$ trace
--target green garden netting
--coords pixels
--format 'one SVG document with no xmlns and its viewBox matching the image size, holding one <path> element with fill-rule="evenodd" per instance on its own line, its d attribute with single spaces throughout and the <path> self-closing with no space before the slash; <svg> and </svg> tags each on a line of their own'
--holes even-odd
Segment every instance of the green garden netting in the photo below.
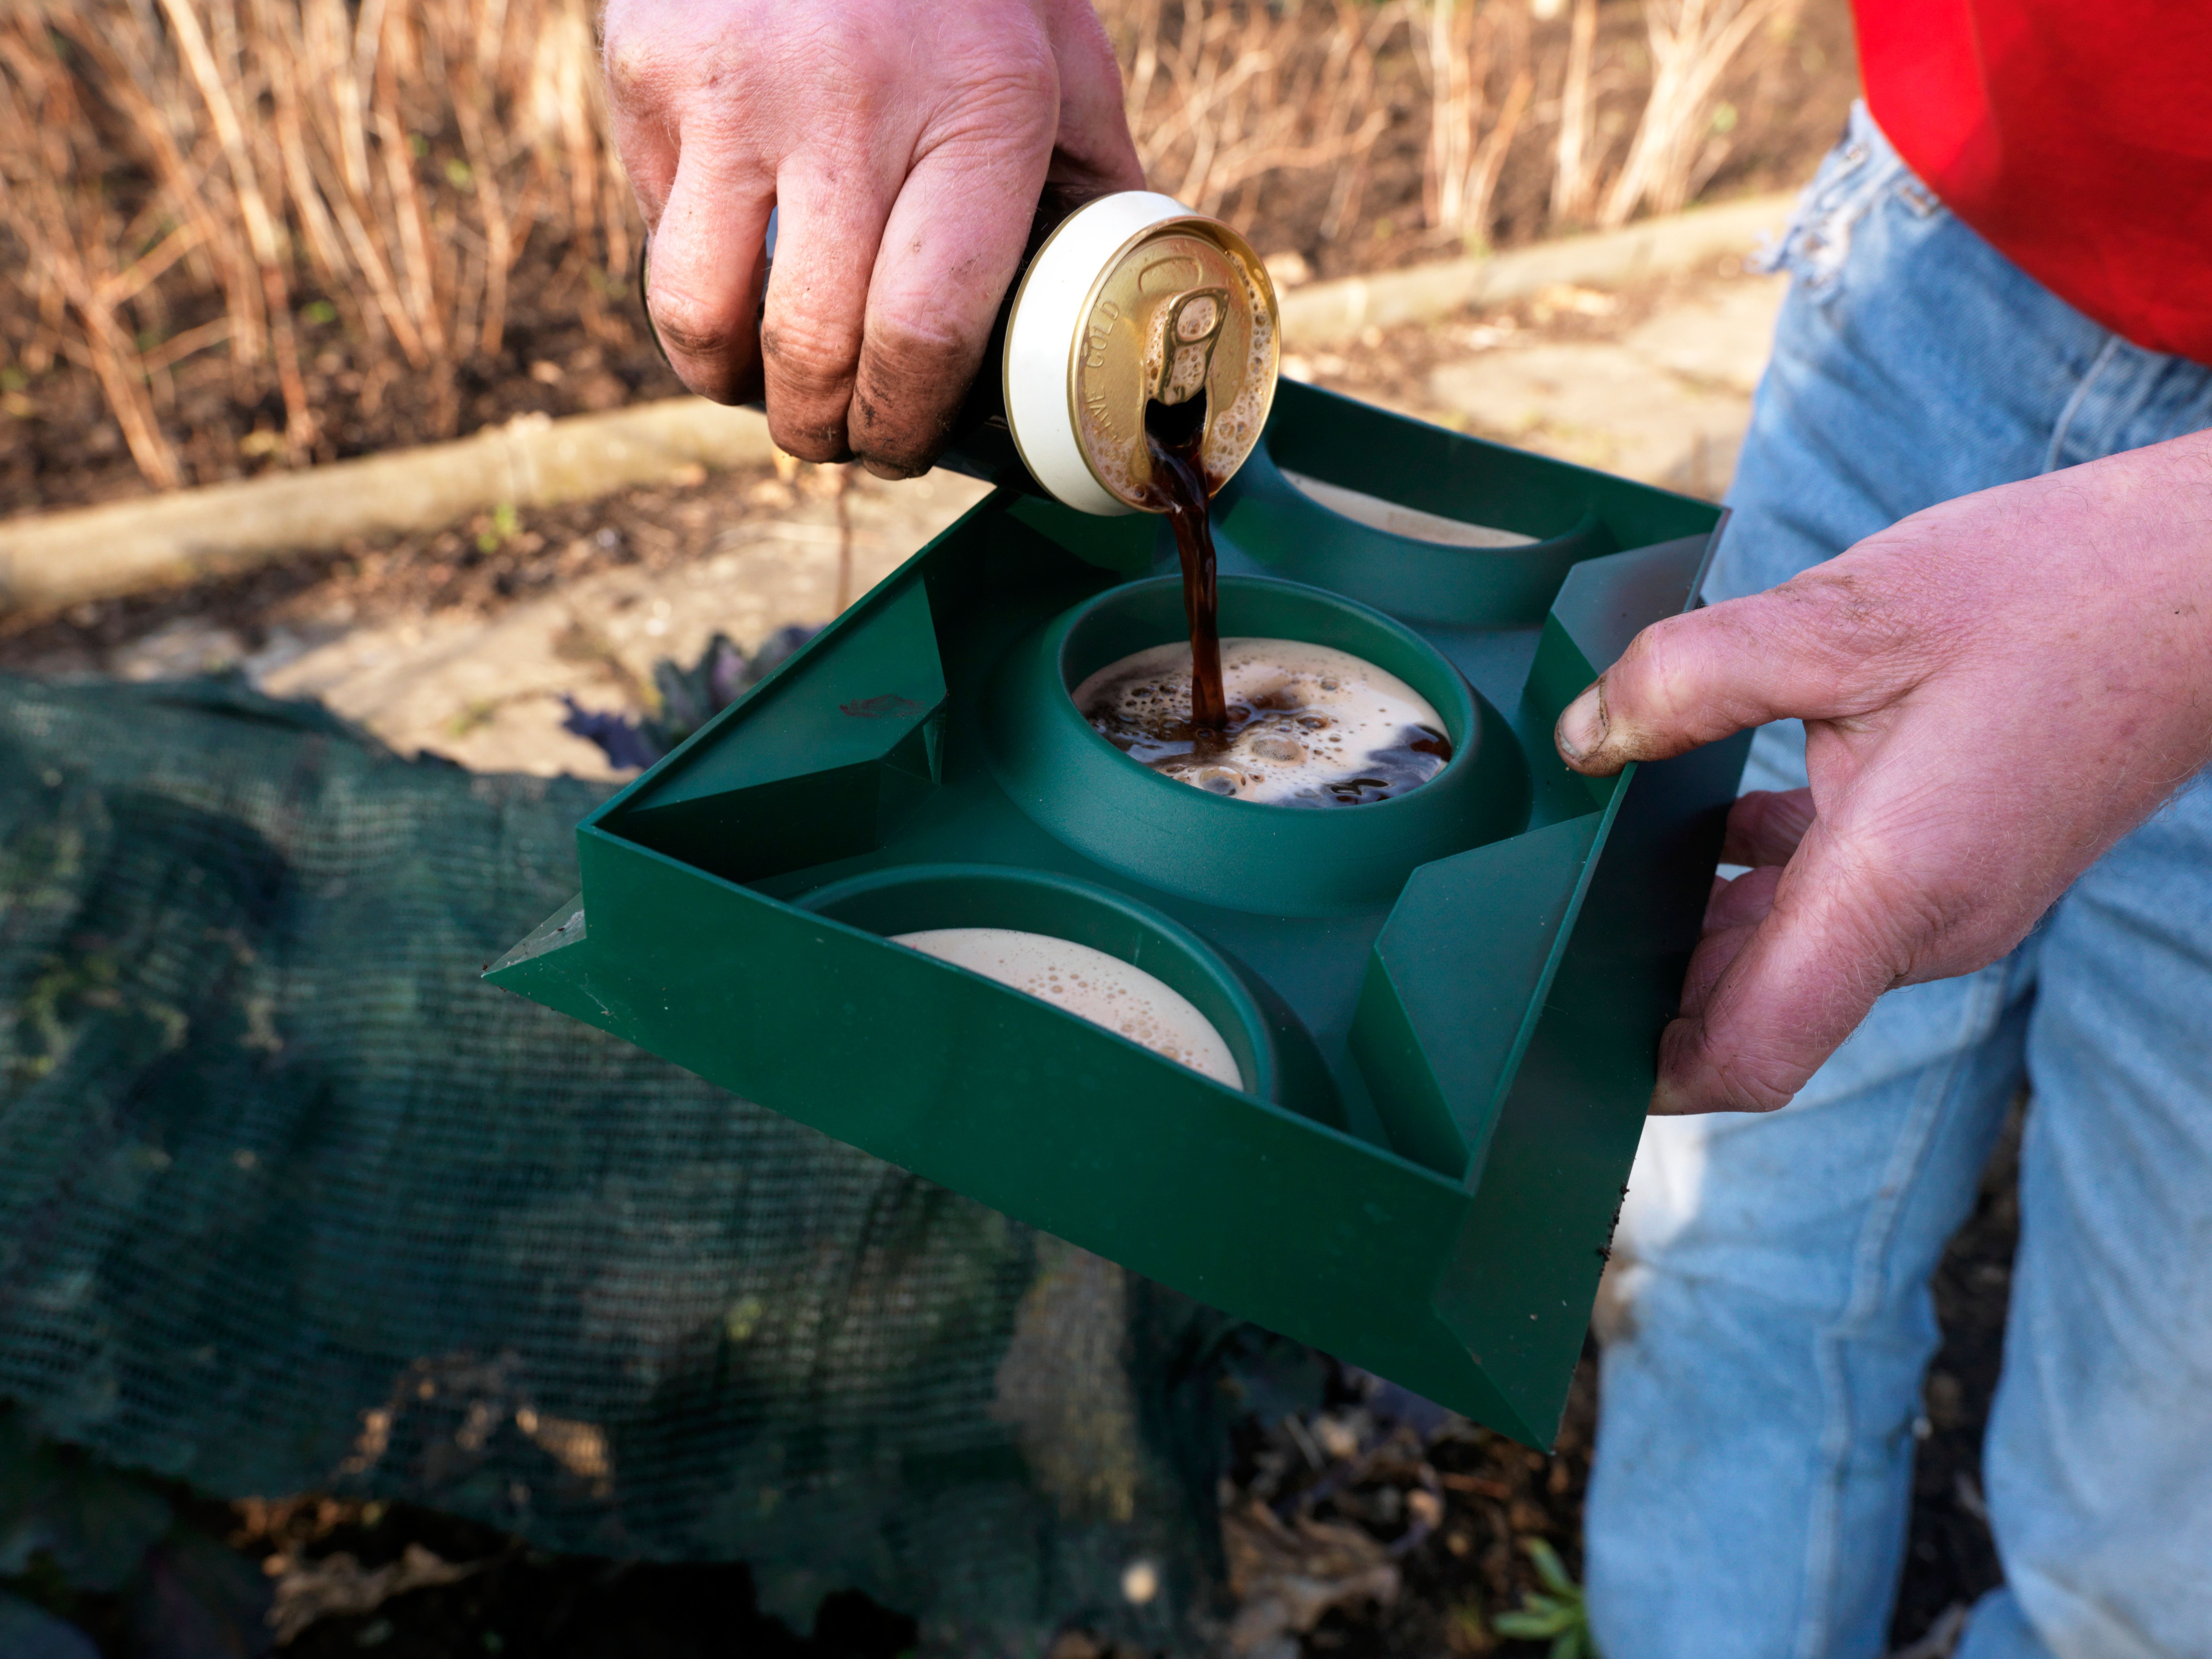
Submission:
<svg viewBox="0 0 2212 1659">
<path fill-rule="evenodd" d="M 318 1489 L 414 1500 L 490 1522 L 562 1551 L 750 1562 L 766 1605 L 803 1624 L 819 1594 L 851 1585 L 917 1617 L 937 1652 L 1032 1654 L 1068 1624 L 1153 1649 L 1196 1649 L 1217 1597 L 1215 1316 L 1167 1292 L 479 981 L 480 968 L 574 890 L 572 826 L 599 799 L 597 787 L 404 762 L 313 706 L 272 702 L 232 682 L 64 685 L 0 678 L 0 1383 L 40 1432 L 228 1497 Z M 1122 1594 L 1126 1568 L 1151 1560 L 1160 1589 L 1140 1604 Z"/>
</svg>

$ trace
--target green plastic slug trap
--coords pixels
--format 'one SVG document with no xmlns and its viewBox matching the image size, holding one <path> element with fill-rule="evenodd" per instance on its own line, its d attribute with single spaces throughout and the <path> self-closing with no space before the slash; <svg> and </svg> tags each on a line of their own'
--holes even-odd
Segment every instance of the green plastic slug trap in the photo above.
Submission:
<svg viewBox="0 0 2212 1659">
<path fill-rule="evenodd" d="M 1216 797 L 1142 768 L 1089 729 L 1068 690 L 1126 653 L 1183 637 L 1171 542 L 1157 518 L 1097 519 L 1001 489 L 922 550 L 759 686 L 579 827 L 583 890 L 488 971 L 492 981 L 617 1035 L 757 1102 L 1228 1311 L 1333 1352 L 1534 1445 L 1554 1435 L 1653 1083 L 1653 1053 L 1692 945 L 1746 745 L 1741 739 L 1595 783 L 1561 765 L 1549 738 L 1559 711 L 1643 627 L 1688 605 L 1722 519 L 1717 507 L 1284 384 L 1262 445 L 1217 500 L 1223 634 L 1301 639 L 1364 656 L 1420 690 L 1449 726 L 1454 758 L 1427 786 L 1367 806 L 1308 811 Z M 1195 1004 L 1226 1039 L 1247 1088 L 1225 1087 L 1068 1012 L 887 939 L 913 929 L 1008 927 L 1074 940 L 1142 967 Z M 1379 502 L 1513 533 L 1474 547 L 1395 533 Z M 1346 489 L 1379 499 L 1356 518 L 1333 510 Z"/>
</svg>

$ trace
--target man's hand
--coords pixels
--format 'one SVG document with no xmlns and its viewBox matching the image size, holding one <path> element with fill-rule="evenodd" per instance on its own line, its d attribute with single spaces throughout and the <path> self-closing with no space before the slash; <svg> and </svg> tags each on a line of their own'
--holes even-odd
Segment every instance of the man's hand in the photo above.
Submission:
<svg viewBox="0 0 2212 1659">
<path fill-rule="evenodd" d="M 1144 185 L 1122 112 L 1119 73 L 1103 29 L 1085 0 L 611 0 L 605 15 L 605 63 L 616 141 L 652 228 L 650 307 L 675 370 L 695 392 L 732 403 L 764 393 L 774 440 L 790 454 L 822 462 L 858 456 L 881 477 L 912 476 L 931 465 L 978 364 L 1047 180 L 1106 190 Z M 763 242 L 771 208 L 779 210 L 777 255 L 762 316 Z"/>
<path fill-rule="evenodd" d="M 2212 433 L 2204 433 L 1951 501 L 1912 516 L 1778 588 L 1656 624 L 1562 714 L 1555 738 L 1570 766 L 1601 776 L 1785 716 L 1805 720 L 1809 790 L 1745 795 L 1733 809 L 1723 858 L 1753 868 L 1715 890 L 1677 1017 L 1662 1037 L 1654 1111 L 1766 1110 L 1785 1104 L 1888 988 L 1976 970 L 2014 946 L 2082 871 L 2212 759 Z"/>
</svg>

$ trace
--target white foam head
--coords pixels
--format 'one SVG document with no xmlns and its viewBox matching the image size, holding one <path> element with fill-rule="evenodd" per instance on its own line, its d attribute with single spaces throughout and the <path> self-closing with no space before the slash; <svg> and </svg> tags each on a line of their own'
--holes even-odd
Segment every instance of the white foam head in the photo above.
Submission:
<svg viewBox="0 0 2212 1659">
<path fill-rule="evenodd" d="M 1431 704 L 1404 681 L 1353 654 L 1331 647 L 1282 639 L 1242 637 L 1221 641 L 1224 690 L 1232 720 L 1225 741 L 1201 739 L 1189 730 L 1191 652 L 1185 641 L 1152 647 L 1114 662 L 1087 678 L 1072 695 L 1086 720 L 1134 759 L 1210 793 L 1284 805 L 1355 804 L 1407 792 L 1441 770 L 1450 753 L 1444 724 Z"/>
<path fill-rule="evenodd" d="M 1002 928 L 963 927 L 921 931 L 892 936 L 891 940 L 1042 999 L 1234 1089 L 1246 1086 L 1236 1061 L 1220 1032 L 1189 1000 L 1147 971 L 1089 946 L 1050 936 Z"/>
</svg>

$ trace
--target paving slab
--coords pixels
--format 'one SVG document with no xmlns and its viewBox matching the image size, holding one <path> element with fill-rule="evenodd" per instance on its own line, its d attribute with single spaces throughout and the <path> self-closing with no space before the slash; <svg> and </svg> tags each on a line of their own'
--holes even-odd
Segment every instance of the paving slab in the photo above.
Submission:
<svg viewBox="0 0 2212 1659">
<path fill-rule="evenodd" d="M 582 708 L 635 715 L 647 709 L 655 662 L 694 663 L 717 631 L 749 652 L 787 624 L 819 625 L 837 613 L 844 531 L 835 497 L 781 489 L 763 471 L 764 488 L 792 505 L 732 513 L 699 538 L 699 556 L 658 570 L 633 563 L 590 570 L 541 596 L 523 599 L 487 615 L 455 610 L 357 619 L 344 603 L 290 602 L 253 648 L 235 627 L 186 617 L 171 621 L 94 661 L 74 660 L 53 667 L 151 680 L 237 668 L 271 696 L 317 698 L 404 753 L 435 752 L 476 769 L 621 779 L 597 745 L 563 729 L 568 695 Z M 988 492 L 976 481 L 944 471 L 893 485 L 854 471 L 846 497 L 851 563 L 842 577 L 846 599 L 862 594 Z"/>
<path fill-rule="evenodd" d="M 1723 492 L 1748 424 L 1751 396 L 1764 366 L 1786 279 L 1752 276 L 1717 283 L 1688 302 L 1655 313 L 1613 341 L 1501 343 L 1437 368 L 1430 374 L 1427 392 L 1435 406 L 1462 417 L 1468 427 L 1547 453 L 1711 499 Z"/>
</svg>

